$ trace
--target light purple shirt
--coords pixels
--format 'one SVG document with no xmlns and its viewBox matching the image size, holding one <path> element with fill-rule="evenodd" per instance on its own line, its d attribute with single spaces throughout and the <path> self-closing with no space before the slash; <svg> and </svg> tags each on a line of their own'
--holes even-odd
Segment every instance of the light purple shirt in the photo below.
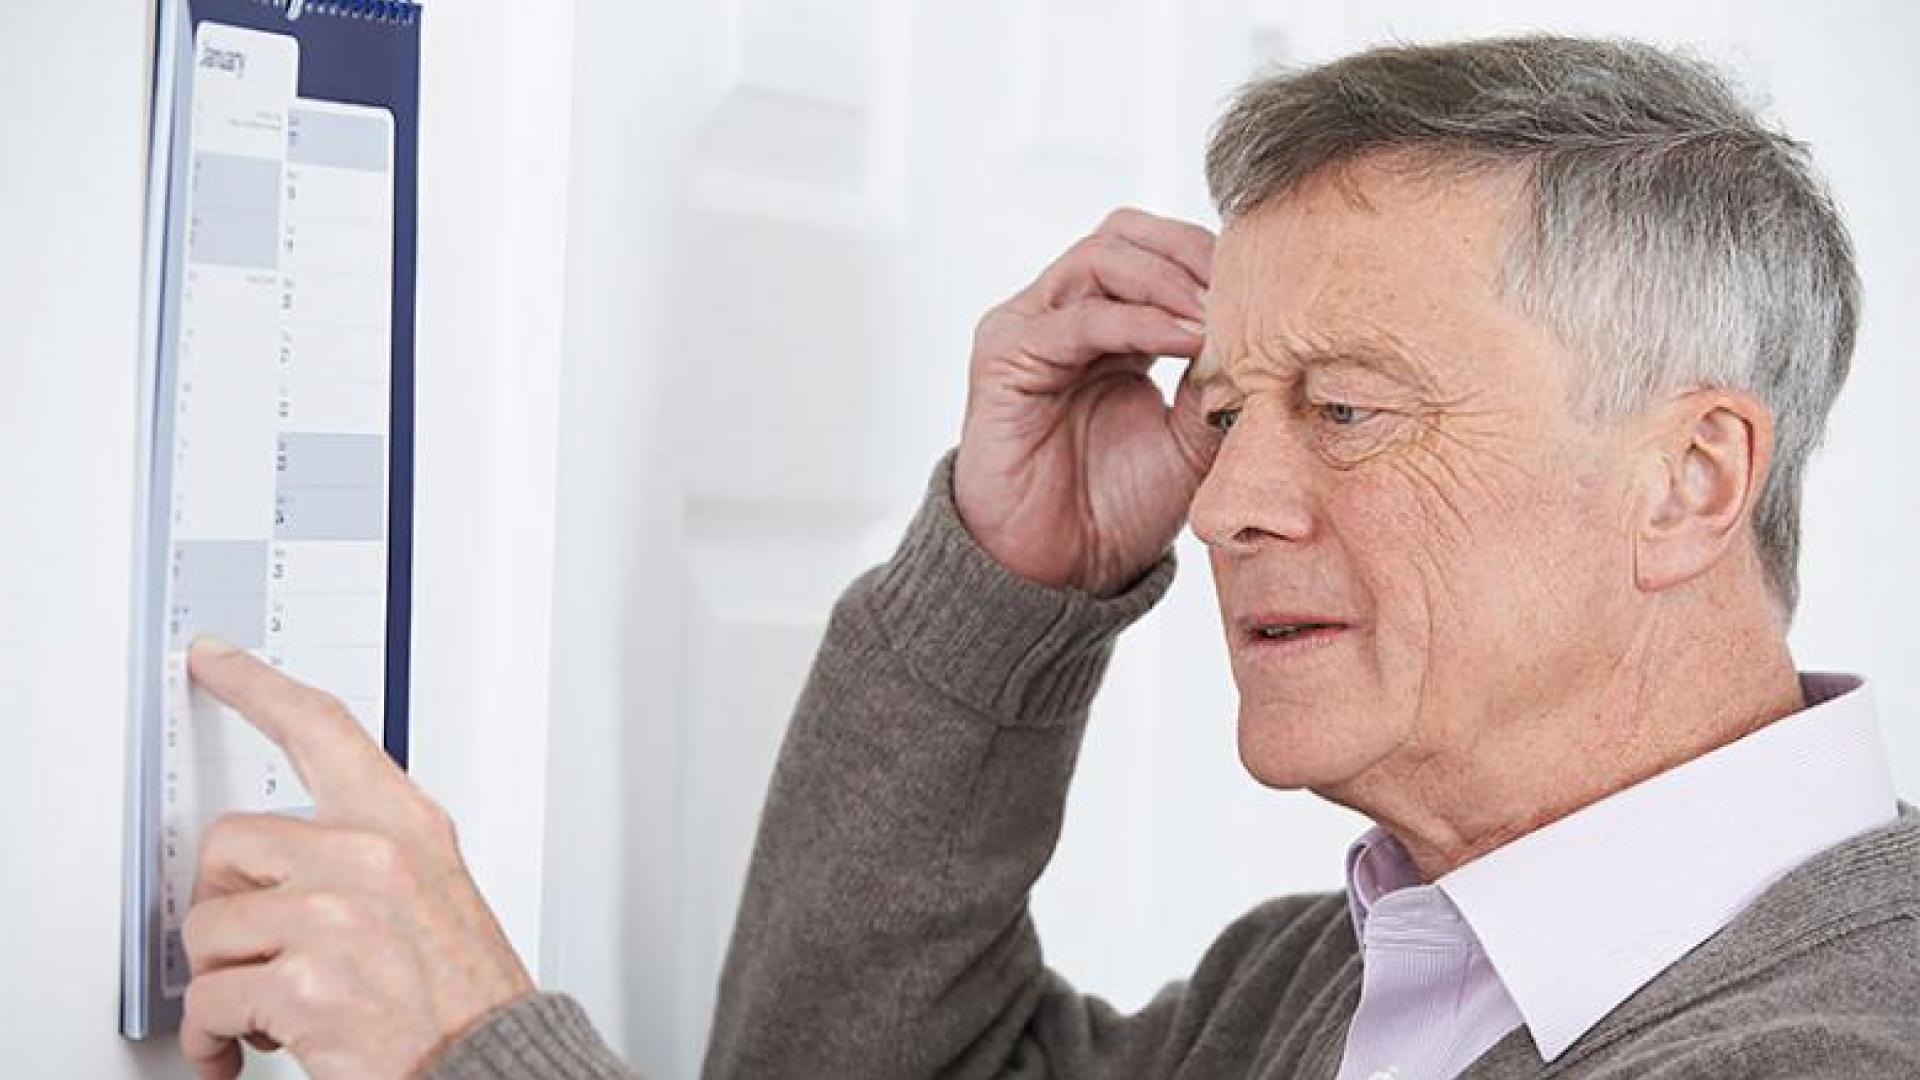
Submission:
<svg viewBox="0 0 1920 1080">
<path fill-rule="evenodd" d="M 1376 825 L 1352 844 L 1347 857 L 1348 901 L 1363 964 L 1361 999 L 1348 1034 L 1339 1080 L 1451 1080 L 1517 1026 L 1526 1025 L 1542 1060 L 1551 1061 L 1636 990 L 1722 928 L 1782 875 L 1820 851 L 1894 819 L 1898 808 L 1870 694 L 1857 676 L 1803 673 L 1800 680 L 1809 707 L 1728 744 L 1595 802 L 1423 885 L 1403 846 Z"/>
</svg>

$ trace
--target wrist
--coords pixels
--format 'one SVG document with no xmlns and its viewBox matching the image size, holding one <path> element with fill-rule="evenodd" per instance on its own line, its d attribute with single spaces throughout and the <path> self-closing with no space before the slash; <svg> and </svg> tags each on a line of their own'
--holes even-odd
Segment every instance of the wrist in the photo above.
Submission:
<svg viewBox="0 0 1920 1080">
<path fill-rule="evenodd" d="M 415 1078 L 431 1076 L 455 1048 L 459 1046 L 500 1017 L 538 995 L 538 990 L 529 983 L 522 989 L 448 1028 L 431 1046 L 408 1076 Z"/>
<path fill-rule="evenodd" d="M 947 453 L 935 468 L 924 500 L 892 559 L 863 581 L 864 596 L 894 650 L 926 680 L 1002 723 L 1047 723 L 1081 709 L 1091 697 L 1117 635 L 1151 609 L 1170 585 L 1176 566 L 1170 549 L 1113 595 L 1100 597 L 1084 590 L 1037 583 L 1010 570 L 978 543 L 960 518 L 953 491 L 954 452 Z"/>
</svg>

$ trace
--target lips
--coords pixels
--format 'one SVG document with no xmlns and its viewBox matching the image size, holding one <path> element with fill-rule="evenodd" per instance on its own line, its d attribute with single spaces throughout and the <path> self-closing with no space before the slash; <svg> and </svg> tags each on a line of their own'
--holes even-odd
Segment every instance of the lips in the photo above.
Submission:
<svg viewBox="0 0 1920 1080">
<path fill-rule="evenodd" d="M 1266 647 L 1328 642 L 1350 628 L 1350 624 L 1336 617 L 1313 613 L 1264 613 L 1235 619 L 1239 639 L 1247 645 Z"/>
</svg>

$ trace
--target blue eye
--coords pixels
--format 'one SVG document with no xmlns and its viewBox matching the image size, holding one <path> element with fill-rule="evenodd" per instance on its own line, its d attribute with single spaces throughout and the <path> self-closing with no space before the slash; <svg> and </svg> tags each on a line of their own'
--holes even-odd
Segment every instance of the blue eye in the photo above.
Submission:
<svg viewBox="0 0 1920 1080">
<path fill-rule="evenodd" d="M 1336 426 L 1353 426 L 1366 421 L 1376 414 L 1377 410 L 1363 408 L 1344 403 L 1334 402 L 1320 406 L 1322 414 Z"/>
<path fill-rule="evenodd" d="M 1206 422 L 1222 434 L 1228 432 L 1236 423 L 1240 413 L 1239 408 L 1223 408 L 1208 413 L 1205 418 Z"/>
</svg>

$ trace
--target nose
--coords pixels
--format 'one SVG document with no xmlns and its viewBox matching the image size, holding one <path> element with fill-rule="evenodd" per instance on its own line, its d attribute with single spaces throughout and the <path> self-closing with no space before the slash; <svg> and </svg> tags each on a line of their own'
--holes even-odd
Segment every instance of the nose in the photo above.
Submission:
<svg viewBox="0 0 1920 1080">
<path fill-rule="evenodd" d="M 1314 486 L 1315 458 L 1300 445 L 1298 435 L 1280 418 L 1254 416 L 1250 408 L 1243 413 L 1221 445 L 1189 508 L 1189 524 L 1195 535 L 1215 553 L 1232 557 L 1248 557 L 1277 542 L 1303 543 L 1312 540 L 1316 528 L 1318 499 Z"/>
</svg>

